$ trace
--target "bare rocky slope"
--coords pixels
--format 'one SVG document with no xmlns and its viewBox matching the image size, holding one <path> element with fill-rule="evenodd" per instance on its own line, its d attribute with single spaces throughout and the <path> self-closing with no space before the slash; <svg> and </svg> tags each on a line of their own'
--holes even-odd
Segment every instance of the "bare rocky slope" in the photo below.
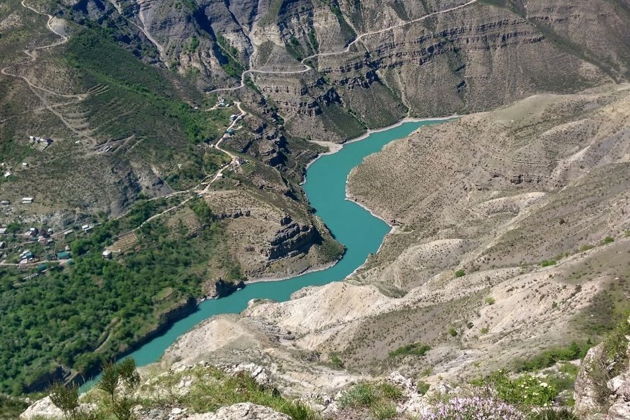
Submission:
<svg viewBox="0 0 630 420">
<path fill-rule="evenodd" d="M 565 348 L 570 342 L 596 344 L 618 322 L 618 331 L 588 353 L 576 384 L 576 412 L 584 418 L 623 419 L 627 414 L 627 323 L 630 229 L 628 182 L 630 91 L 627 85 L 611 85 L 571 95 L 536 95 L 492 112 L 472 114 L 450 122 L 422 129 L 369 158 L 352 174 L 348 189 L 353 197 L 396 225 L 379 253 L 347 281 L 301 290 L 287 302 L 252 301 L 244 314 L 213 317 L 179 339 L 166 353 L 160 363 L 143 370 L 150 392 L 194 392 L 198 369 L 211 365 L 229 372 L 245 371 L 262 384 L 306 401 L 326 418 L 381 417 L 346 403 L 352 384 L 384 381 L 401 388 L 392 417 L 427 416 L 437 399 L 487 392 L 466 384 L 502 368 L 511 371 L 551 349 Z M 571 369 L 552 360 L 537 374 L 544 379 Z M 420 342 L 428 347 L 417 355 L 399 350 Z M 427 398 L 417 391 L 424 382 L 432 387 Z"/>
<path fill-rule="evenodd" d="M 341 251 L 309 208 L 299 184 L 307 163 L 323 150 L 307 140 L 342 141 L 403 118 L 471 114 L 447 124 L 424 129 L 367 160 L 352 176 L 348 193 L 396 226 L 379 253 L 347 282 L 301 291 L 288 303 L 254 302 L 243 315 L 214 318 L 181 339 L 165 356 L 162 368 L 212 360 L 225 366 L 247 363 L 267 365 L 278 388 L 322 402 L 352 381 L 385 377 L 397 369 L 407 378 L 422 379 L 432 384 L 470 379 L 572 341 L 597 340 L 627 308 L 628 196 L 628 81 L 630 61 L 630 5 L 627 0 L 563 1 L 522 0 L 444 1 L 265 0 L 259 1 L 95 0 L 31 1 L 9 0 L 0 5 L 0 142 L 4 177 L 0 183 L 2 225 L 62 229 L 132 216 L 135 204 L 161 203 L 156 217 L 171 231 L 195 237 L 207 228 L 187 203 L 201 196 L 222 229 L 221 251 L 204 263 L 201 296 L 223 294 L 224 280 L 288 275 L 332 261 Z M 140 250 L 135 233 L 142 223 L 106 244 L 126 257 Z M 24 244 L 15 234 L 3 260 L 13 293 L 13 272 Z M 391 358 L 391 352 L 415 342 L 431 347 L 421 358 Z M 50 137 L 53 143 L 43 148 L 28 136 Z M 165 288 L 153 300 L 174 295 Z M 64 250 L 65 242 L 60 240 L 51 253 Z M 33 204 L 19 202 L 32 195 Z"/>
</svg>

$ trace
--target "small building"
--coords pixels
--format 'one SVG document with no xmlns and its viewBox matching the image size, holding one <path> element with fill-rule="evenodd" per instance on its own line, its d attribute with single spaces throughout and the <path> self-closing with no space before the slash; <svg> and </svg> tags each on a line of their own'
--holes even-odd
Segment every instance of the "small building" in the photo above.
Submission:
<svg viewBox="0 0 630 420">
<path fill-rule="evenodd" d="M 0 227 L 0 235 L 1 233 L 3 235 L 7 233 L 7 228 L 5 227 Z"/>
<path fill-rule="evenodd" d="M 27 261 L 33 258 L 34 258 L 34 254 L 29 250 L 26 250 L 22 252 L 19 257 L 20 260 L 27 260 Z"/>
<path fill-rule="evenodd" d="M 10 201 L 8 200 L 1 200 L 0 202 L 0 206 L 1 205 L 5 206 L 10 205 Z"/>
<path fill-rule="evenodd" d="M 67 260 L 71 259 L 71 253 L 68 251 L 62 251 L 57 253 L 57 259 L 62 260 Z"/>
<path fill-rule="evenodd" d="M 6 246 L 6 242 L 2 241 L 0 241 L 0 249 L 4 249 Z"/>
<path fill-rule="evenodd" d="M 40 272 L 47 270 L 48 266 L 46 263 L 42 263 L 37 266 L 37 270 Z"/>
<path fill-rule="evenodd" d="M 32 197 L 23 197 L 22 200 L 22 204 L 32 204 L 34 200 L 34 198 Z"/>
<path fill-rule="evenodd" d="M 63 232 L 64 237 L 66 237 L 73 233 L 73 229 L 69 229 Z"/>
<path fill-rule="evenodd" d="M 107 249 L 102 252 L 102 256 L 107 259 L 111 259 L 112 257 L 112 251 L 108 249 Z"/>
<path fill-rule="evenodd" d="M 93 226 L 89 224 L 86 224 L 81 227 L 83 231 L 87 233 L 88 232 L 90 232 L 93 228 Z"/>
</svg>

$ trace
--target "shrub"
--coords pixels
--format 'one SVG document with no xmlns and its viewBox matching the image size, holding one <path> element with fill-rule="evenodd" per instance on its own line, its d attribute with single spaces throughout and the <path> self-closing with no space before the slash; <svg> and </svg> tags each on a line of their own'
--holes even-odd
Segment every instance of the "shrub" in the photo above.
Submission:
<svg viewBox="0 0 630 420">
<path fill-rule="evenodd" d="M 508 403 L 524 406 L 544 406 L 552 402 L 558 394 L 557 389 L 552 385 L 538 378 L 531 375 L 526 375 L 520 376 L 514 379 L 509 378 L 505 371 L 500 370 L 481 380 L 472 381 L 474 385 L 487 386 L 493 388 L 500 399 Z"/>
<path fill-rule="evenodd" d="M 432 409 L 429 414 L 422 418 L 426 420 L 448 420 L 471 419 L 498 420 L 520 420 L 525 418 L 523 414 L 513 406 L 493 399 L 476 397 L 470 398 L 456 398 L 452 399 L 447 402 L 439 404 Z"/>
<path fill-rule="evenodd" d="M 330 361 L 332 365 L 336 368 L 340 369 L 344 367 L 344 363 L 337 353 L 332 353 L 330 356 Z"/>
<path fill-rule="evenodd" d="M 418 356 L 424 356 L 431 348 L 430 346 L 420 343 L 413 343 L 401 347 L 389 353 L 389 357 L 393 358 L 399 356 L 413 355 Z"/>
<path fill-rule="evenodd" d="M 616 240 L 612 237 L 608 236 L 609 237 L 604 238 L 602 242 L 603 245 L 609 244 L 614 242 Z"/>
<path fill-rule="evenodd" d="M 458 333 L 456 329 L 454 328 L 449 328 L 448 333 L 450 336 L 455 337 L 459 334 Z"/>
<path fill-rule="evenodd" d="M 342 395 L 340 401 L 341 407 L 352 407 L 371 406 L 377 399 L 376 391 L 373 385 L 366 383 L 361 383 L 356 385 Z"/>
<path fill-rule="evenodd" d="M 543 369 L 551 366 L 560 361 L 569 361 L 583 358 L 591 346 L 588 341 L 582 343 L 572 342 L 569 346 L 562 348 L 555 348 L 547 350 L 527 360 L 516 361 L 515 370 L 522 372 L 528 372 Z"/>
<path fill-rule="evenodd" d="M 51 388 L 50 397 L 53 404 L 58 408 L 63 411 L 65 418 L 72 418 L 79 406 L 78 395 L 78 388 L 75 386 L 66 386 L 62 384 L 56 384 Z"/>
<path fill-rule="evenodd" d="M 496 302 L 495 298 L 491 297 L 487 297 L 485 300 L 485 303 L 488 305 L 492 305 Z"/>
<path fill-rule="evenodd" d="M 487 334 L 489 332 L 489 328 L 488 327 L 484 327 L 482 328 L 481 328 L 480 332 L 483 336 L 483 334 Z"/>
<path fill-rule="evenodd" d="M 389 402 L 377 402 L 370 410 L 373 416 L 378 420 L 384 420 L 393 418 L 397 415 L 396 407 L 393 403 Z"/>
<path fill-rule="evenodd" d="M 427 383 L 423 381 L 419 381 L 416 386 L 419 394 L 421 395 L 425 395 L 428 391 L 430 388 L 430 384 Z"/>
<path fill-rule="evenodd" d="M 377 383 L 366 383 L 359 383 L 343 393 L 339 401 L 341 408 L 349 407 L 356 408 L 368 408 L 373 416 L 378 419 L 388 419 L 396 416 L 396 408 L 393 402 L 399 400 L 402 396 L 402 391 L 397 386 L 387 382 Z"/>
<path fill-rule="evenodd" d="M 554 265 L 557 263 L 555 260 L 545 260 L 540 263 L 541 268 L 542 267 L 546 267 Z"/>
<path fill-rule="evenodd" d="M 461 269 L 456 271 L 455 271 L 454 275 L 456 279 L 457 278 L 462 277 L 466 275 L 465 270 Z"/>
</svg>

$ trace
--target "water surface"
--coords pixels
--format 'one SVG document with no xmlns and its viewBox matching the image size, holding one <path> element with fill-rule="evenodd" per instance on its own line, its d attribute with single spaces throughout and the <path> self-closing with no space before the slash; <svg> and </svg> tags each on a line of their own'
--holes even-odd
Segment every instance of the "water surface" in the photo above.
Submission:
<svg viewBox="0 0 630 420">
<path fill-rule="evenodd" d="M 199 306 L 199 310 L 175 323 L 162 335 L 149 342 L 131 354 L 139 367 L 158 361 L 166 349 L 181 336 L 201 322 L 215 315 L 230 313 L 238 313 L 244 310 L 251 299 L 258 298 L 272 299 L 278 301 L 287 301 L 292 293 L 306 286 L 319 285 L 342 280 L 363 264 L 370 253 L 376 253 L 390 228 L 387 224 L 353 202 L 346 199 L 345 192 L 346 181 L 350 171 L 367 156 L 381 150 L 384 145 L 396 139 L 404 138 L 421 126 L 439 122 L 439 120 L 417 122 L 409 122 L 371 134 L 362 140 L 349 143 L 336 153 L 320 157 L 308 169 L 304 186 L 307 195 L 318 216 L 325 222 L 337 240 L 346 246 L 347 252 L 337 264 L 325 270 L 305 274 L 281 281 L 254 283 L 227 297 L 203 302 Z"/>
</svg>

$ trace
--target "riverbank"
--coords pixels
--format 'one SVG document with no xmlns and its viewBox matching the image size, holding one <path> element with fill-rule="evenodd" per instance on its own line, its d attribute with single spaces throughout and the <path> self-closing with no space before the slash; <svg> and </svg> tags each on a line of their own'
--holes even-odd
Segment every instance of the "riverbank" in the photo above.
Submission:
<svg viewBox="0 0 630 420">
<path fill-rule="evenodd" d="M 347 179 L 352 169 L 361 163 L 365 157 L 379 151 L 389 142 L 406 137 L 424 124 L 428 124 L 430 120 L 406 119 L 388 127 L 372 130 L 341 145 L 332 152 L 322 153 L 309 164 L 302 185 L 311 205 L 315 210 L 317 215 L 346 250 L 342 258 L 320 267 L 316 267 L 298 275 L 255 279 L 247 282 L 245 287 L 225 297 L 200 302 L 193 313 L 175 322 L 163 333 L 129 355 L 140 366 L 158 362 L 166 350 L 182 336 L 214 316 L 224 314 L 237 314 L 245 310 L 252 299 L 262 299 L 280 302 L 290 300 L 294 293 L 306 287 L 320 286 L 333 282 L 342 281 L 364 264 L 370 255 L 379 251 L 385 237 L 392 229 L 390 225 L 363 206 L 350 200 L 346 194 Z M 448 118 L 432 120 L 438 123 Z"/>
</svg>

